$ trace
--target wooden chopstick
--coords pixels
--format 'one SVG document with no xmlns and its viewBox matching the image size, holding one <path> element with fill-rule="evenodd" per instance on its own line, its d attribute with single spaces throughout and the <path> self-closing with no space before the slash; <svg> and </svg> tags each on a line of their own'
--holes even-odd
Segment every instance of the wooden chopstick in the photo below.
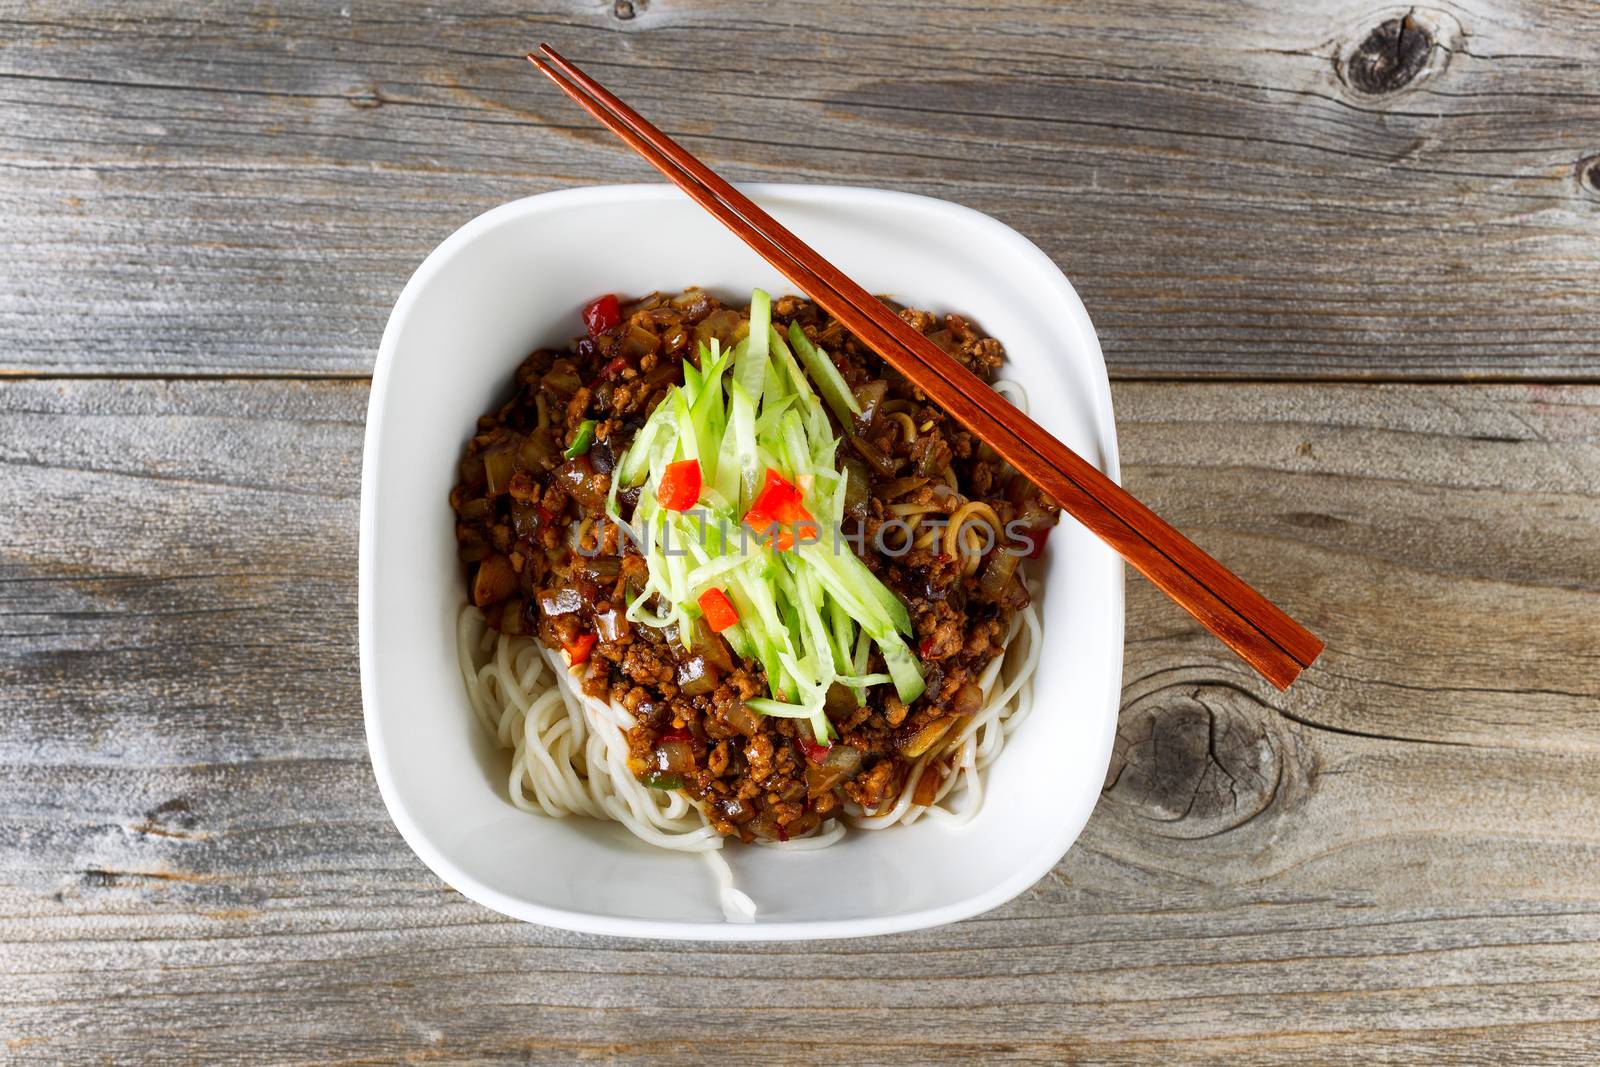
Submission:
<svg viewBox="0 0 1600 1067">
<path fill-rule="evenodd" d="M 543 47 L 550 64 L 531 54 L 528 59 L 571 97 L 734 232 L 931 398 L 1117 551 L 1279 688 L 1286 688 L 1319 654 L 1323 643 L 1092 466 L 1015 409 L 978 378 L 830 264 L 750 200 L 548 45 Z"/>
</svg>

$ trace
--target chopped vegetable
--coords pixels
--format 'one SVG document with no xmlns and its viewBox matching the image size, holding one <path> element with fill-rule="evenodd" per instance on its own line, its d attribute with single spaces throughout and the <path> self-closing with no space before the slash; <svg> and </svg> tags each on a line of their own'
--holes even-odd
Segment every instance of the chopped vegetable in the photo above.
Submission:
<svg viewBox="0 0 1600 1067">
<path fill-rule="evenodd" d="M 613 608 L 606 611 L 597 613 L 594 618 L 600 637 L 607 642 L 613 642 L 618 640 L 629 633 L 630 627 L 625 617 L 617 609 Z"/>
<path fill-rule="evenodd" d="M 771 297 L 757 289 L 752 295 L 749 332 L 727 350 L 710 331 L 695 360 L 683 360 L 683 384 L 669 388 L 614 466 L 609 508 L 616 512 L 619 489 L 637 494 L 629 521 L 648 569 L 646 581 L 629 589 L 626 622 L 660 628 L 693 653 L 677 684 L 686 691 L 716 686 L 723 636 L 741 656 L 760 664 L 770 696 L 745 700 L 736 716 L 773 715 L 807 720 L 813 744 L 824 753 L 834 732 L 825 710 L 829 693 L 842 690 L 862 707 L 868 686 L 892 683 L 902 702 L 913 702 L 924 690 L 920 663 L 900 635 L 913 633 L 906 605 L 840 540 L 825 544 L 821 531 L 865 512 L 868 464 L 893 472 L 897 464 L 852 436 L 852 442 L 869 463 L 840 459 L 840 443 L 829 410 L 848 434 L 865 413 L 826 353 L 795 327 L 782 336 L 771 324 Z M 881 652 L 887 673 L 867 673 L 871 645 Z M 868 395 L 874 406 L 883 398 L 878 389 Z"/>
<path fill-rule="evenodd" d="M 903 747 L 901 752 L 908 758 L 920 757 L 941 740 L 955 723 L 957 716 L 948 715 L 924 725 Z"/>
<path fill-rule="evenodd" d="M 746 521 L 750 523 L 790 522 L 802 517 L 809 517 L 804 508 L 802 495 L 797 487 L 775 470 L 767 468 L 763 488 L 746 514 Z"/>
<path fill-rule="evenodd" d="M 515 455 L 509 450 L 496 450 L 485 454 L 483 458 L 487 487 L 490 494 L 496 496 L 506 492 L 514 471 Z"/>
<path fill-rule="evenodd" d="M 727 707 L 723 714 L 727 722 L 746 737 L 753 737 L 760 732 L 760 718 L 746 707 L 742 701 L 735 701 Z"/>
<path fill-rule="evenodd" d="M 588 452 L 594 441 L 594 431 L 597 425 L 595 420 L 585 420 L 580 424 L 572 441 L 563 453 L 566 459 L 571 460 L 583 455 Z"/>
<path fill-rule="evenodd" d="M 725 593 L 720 589 L 713 587 L 700 595 L 698 602 L 704 615 L 706 623 L 713 633 L 720 633 L 737 623 L 739 618 L 737 612 Z"/>
<path fill-rule="evenodd" d="M 1000 551 L 992 554 L 985 566 L 979 581 L 979 593 L 983 598 L 992 602 L 997 601 L 1016 570 L 1020 561 L 1020 555 L 1011 551 Z"/>
<path fill-rule="evenodd" d="M 807 540 L 815 540 L 819 535 L 819 528 L 814 518 L 805 508 L 800 490 L 776 471 L 768 468 L 763 489 L 743 518 L 746 526 L 759 535 L 768 535 L 776 525 L 779 529 L 766 541 L 780 551 L 788 551 L 795 546 L 797 536 Z"/>
<path fill-rule="evenodd" d="M 584 633 L 563 644 L 573 666 L 579 665 L 587 661 L 598 639 L 598 635 L 594 633 Z"/>
<path fill-rule="evenodd" d="M 614 294 L 607 294 L 595 299 L 583 308 L 582 315 L 585 326 L 591 338 L 595 337 L 620 324 L 621 318 L 619 302 Z"/>
<path fill-rule="evenodd" d="M 509 559 L 503 555 L 495 554 L 487 557 L 479 565 L 472 588 L 473 601 L 476 606 L 483 607 L 497 602 L 511 595 L 518 588 L 518 577 Z"/>
<path fill-rule="evenodd" d="M 1032 529 L 1028 532 L 1028 537 L 1032 540 L 1033 546 L 1026 556 L 1030 559 L 1038 559 L 1044 550 L 1048 538 L 1054 526 L 1045 526 Z"/>
<path fill-rule="evenodd" d="M 878 379 L 856 387 L 852 394 L 859 410 L 859 414 L 856 421 L 860 427 L 870 426 L 873 422 L 879 406 L 885 398 L 888 383 L 884 380 Z"/>
<path fill-rule="evenodd" d="M 808 761 L 815 765 L 823 762 L 832 746 L 827 744 L 819 744 L 802 734 L 796 737 L 796 743 Z"/>
<path fill-rule="evenodd" d="M 827 354 L 810 343 L 797 322 L 791 322 L 788 333 L 790 345 L 817 386 L 818 391 L 843 426 L 851 427 L 854 417 L 861 414 L 862 409 L 837 368 Z"/>
<path fill-rule="evenodd" d="M 581 610 L 585 602 L 577 589 L 570 586 L 564 586 L 559 588 L 541 592 L 538 599 L 540 610 L 545 616 L 552 617 L 575 613 Z"/>
<path fill-rule="evenodd" d="M 657 771 L 662 773 L 679 774 L 691 773 L 694 769 L 693 751 L 686 737 L 664 737 L 658 740 L 654 754 Z"/>
<path fill-rule="evenodd" d="M 675 511 L 686 511 L 699 500 L 702 486 L 702 474 L 700 464 L 695 458 L 667 464 L 657 486 L 656 497 L 662 507 Z"/>
<path fill-rule="evenodd" d="M 715 689 L 719 679 L 716 669 L 710 665 L 704 655 L 695 655 L 678 664 L 675 674 L 675 681 L 682 693 L 688 696 L 695 696 L 708 693 Z"/>
<path fill-rule="evenodd" d="M 684 782 L 680 775 L 657 772 L 648 772 L 639 778 L 642 783 L 648 787 L 661 790 L 671 790 L 682 789 Z"/>
</svg>

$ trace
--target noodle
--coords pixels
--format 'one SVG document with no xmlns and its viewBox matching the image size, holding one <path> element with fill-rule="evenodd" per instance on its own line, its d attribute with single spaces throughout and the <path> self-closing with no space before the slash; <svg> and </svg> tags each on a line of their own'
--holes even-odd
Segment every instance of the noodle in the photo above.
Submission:
<svg viewBox="0 0 1600 1067">
<path fill-rule="evenodd" d="M 508 796 L 518 808 L 555 817 L 581 815 L 619 821 L 639 839 L 662 848 L 701 853 L 713 869 L 724 914 L 729 921 L 753 922 L 755 906 L 748 896 L 734 887 L 730 868 L 718 853 L 724 841 L 682 792 L 652 789 L 639 782 L 627 767 L 628 747 L 623 731 L 634 724 L 625 708 L 585 696 L 558 657 L 530 637 L 498 634 L 488 629 L 478 609 L 467 606 L 457 620 L 457 651 L 470 701 L 479 723 L 501 746 L 514 749 Z"/>
<path fill-rule="evenodd" d="M 701 854 L 711 868 L 724 914 L 730 922 L 752 922 L 756 904 L 734 885 L 731 869 L 720 854 L 724 840 L 684 792 L 648 788 L 629 771 L 626 732 L 635 720 L 622 706 L 587 696 L 559 655 L 529 636 L 512 636 L 490 630 L 478 609 L 468 605 L 457 619 L 457 653 L 469 701 L 484 732 L 513 754 L 508 797 L 520 809 L 557 818 L 578 815 L 618 821 L 642 841 L 667 849 Z M 847 804 L 847 820 L 829 819 L 813 835 L 784 842 L 757 840 L 760 846 L 806 852 L 830 846 L 844 836 L 848 826 L 871 830 L 912 823 L 924 816 L 959 826 L 971 821 L 983 801 L 983 771 L 996 759 L 1009 735 L 1032 708 L 1031 680 L 1040 658 L 1040 621 L 1032 601 L 1011 620 L 1004 653 L 990 662 L 978 680 L 984 704 L 959 733 L 917 761 L 890 810 L 869 814 Z M 929 761 L 956 751 L 950 773 L 940 784 L 931 805 L 913 804 L 916 785 Z"/>
<path fill-rule="evenodd" d="M 719 382 L 724 367 L 716 341 L 727 342 L 726 330 L 701 352 L 700 378 L 690 378 L 685 345 L 715 321 L 755 322 L 771 323 L 774 311 L 769 296 L 756 290 L 748 317 L 730 310 L 708 311 L 716 304 L 701 292 L 682 303 L 653 297 L 628 311 L 652 309 L 652 315 L 664 315 L 660 331 L 641 329 L 636 318 L 624 319 L 613 294 L 594 303 L 596 320 L 605 318 L 603 302 L 609 301 L 611 324 L 600 330 L 585 316 L 592 335 L 588 352 L 574 346 L 576 365 L 543 348 L 530 355 L 518 373 L 519 393 L 511 403 L 478 421 L 479 432 L 472 440 L 451 500 L 462 559 L 477 564 L 469 576 L 473 602 L 486 607 L 498 624 L 492 630 L 479 608 L 468 605 L 457 617 L 456 654 L 472 712 L 485 734 L 510 755 L 506 797 L 518 810 L 557 818 L 580 816 L 619 823 L 647 845 L 699 855 L 709 867 L 722 913 L 729 922 L 754 922 L 756 903 L 737 887 L 724 850 L 725 834 L 750 838 L 764 848 L 812 851 L 832 846 L 853 830 L 871 830 L 928 819 L 958 827 L 974 820 L 985 799 L 985 771 L 1002 753 L 1007 738 L 1032 710 L 1032 682 L 1042 651 L 1038 588 L 1007 559 L 985 572 L 984 582 L 971 583 L 1000 537 L 1001 515 L 1018 510 L 1033 519 L 1054 514 L 1031 496 L 1010 491 L 1019 477 L 986 445 L 960 450 L 973 464 L 973 485 L 994 503 L 964 497 L 953 463 L 955 450 L 943 441 L 939 410 L 901 398 L 885 399 L 889 381 L 871 382 L 891 462 L 876 457 L 877 477 L 866 467 L 867 498 L 889 519 L 876 527 L 878 549 L 892 557 L 919 549 L 930 562 L 910 561 L 892 566 L 887 576 L 901 588 L 885 585 L 883 576 L 865 572 L 856 582 L 871 595 L 857 603 L 889 631 L 900 630 L 915 637 L 907 618 L 914 613 L 924 640 L 921 658 L 943 660 L 936 683 L 895 634 L 893 642 L 858 621 L 846 601 L 858 599 L 829 585 L 828 602 L 806 556 L 776 579 L 752 578 L 764 597 L 763 606 L 739 604 L 739 613 L 762 611 L 761 619 L 746 623 L 782 638 L 775 665 L 771 657 L 741 666 L 731 698 L 721 691 L 712 705 L 672 686 L 664 680 L 693 665 L 689 680 L 700 681 L 708 671 L 715 686 L 719 673 L 707 664 L 711 653 L 696 653 L 697 664 L 678 655 L 664 657 L 655 644 L 618 650 L 617 617 L 663 629 L 675 621 L 685 649 L 694 650 L 692 623 L 708 638 L 739 619 L 725 592 L 704 589 L 698 613 L 686 608 L 687 579 L 656 558 L 654 521 L 642 552 L 650 583 L 622 604 L 624 549 L 595 518 L 610 489 L 610 510 L 615 513 L 619 484 L 640 495 L 655 478 L 654 497 L 665 513 L 681 511 L 699 499 L 701 469 L 693 449 L 681 462 L 666 464 L 669 470 L 691 464 L 692 486 L 679 477 L 669 495 L 666 478 L 656 467 L 662 449 L 646 441 L 672 445 L 673 423 L 659 421 L 689 403 L 699 412 L 702 402 L 689 395 L 699 389 L 718 413 L 722 393 L 705 382 Z M 654 753 L 660 767 L 640 780 L 630 743 L 647 744 L 665 712 L 659 704 L 638 720 L 628 707 L 645 708 L 630 692 L 628 705 L 587 695 L 582 680 L 591 670 L 572 664 L 570 654 L 553 650 L 529 634 L 506 634 L 500 627 L 526 630 L 543 600 L 530 600 L 534 589 L 546 591 L 550 582 L 565 583 L 561 596 L 577 595 L 582 604 L 578 617 L 565 619 L 567 646 L 581 662 L 605 635 L 595 667 L 616 671 L 632 658 L 639 660 L 621 674 L 645 684 L 656 678 L 674 715 L 674 730 L 691 730 L 697 721 L 723 723 L 717 731 L 658 736 Z M 837 487 L 847 498 L 859 479 L 839 469 L 814 471 L 837 446 L 820 399 L 805 388 L 801 369 L 791 368 L 798 391 L 763 394 L 761 415 L 747 412 L 759 431 L 758 441 L 779 440 L 766 424 L 782 414 L 784 468 L 805 466 L 796 457 L 812 456 L 811 472 L 787 471 L 809 493 L 824 492 L 805 481 L 815 474 L 837 479 Z M 829 723 L 823 706 L 784 706 L 790 677 L 824 706 L 821 696 L 841 686 L 864 702 L 867 684 L 894 683 L 893 714 L 872 715 L 862 708 L 849 722 Z M 638 414 L 646 419 L 624 450 L 630 462 L 642 457 L 652 469 L 645 483 L 618 470 L 611 429 Z M 814 722 L 790 727 L 749 725 L 760 704 L 752 696 L 747 707 L 728 702 L 764 686 L 780 701 L 763 708 L 775 716 L 807 711 Z M 756 500 L 743 499 L 746 520 L 769 515 L 769 507 L 758 507 L 767 494 L 801 496 L 803 490 L 769 466 L 769 488 Z M 591 393 L 578 384 L 596 370 L 608 380 L 618 368 L 635 377 L 643 373 L 643 387 Z M 671 408 L 649 407 L 653 392 L 675 374 L 678 359 L 684 362 L 682 391 Z M 964 596 L 954 605 L 940 602 L 964 580 L 983 599 L 983 613 L 967 610 Z M 1002 380 L 993 387 L 1012 404 L 1026 411 L 1026 395 L 1018 383 Z M 687 743 L 715 735 L 715 756 L 699 767 Z M 747 497 L 762 464 L 745 456 L 740 496 Z M 843 384 L 840 367 L 825 367 L 828 357 L 799 344 L 808 362 L 819 358 L 837 386 Z M 873 367 L 860 352 L 845 358 L 852 374 Z M 865 674 L 870 655 L 879 654 L 888 674 Z M 908 725 L 905 716 L 928 686 L 934 690 Z M 718 625 L 710 621 L 718 599 L 705 599 L 716 591 L 724 614 L 733 617 Z M 807 421 L 782 408 L 798 399 L 814 420 Z M 753 739 L 743 753 L 733 751 L 735 729 Z M 576 555 L 600 556 L 613 567 L 577 563 Z M 647 357 L 667 369 L 667 379 L 645 369 Z M 568 518 L 565 546 L 555 540 L 562 515 Z M 900 597 L 899 617 L 877 599 Z M 615 355 L 616 348 L 596 348 L 600 337 L 609 345 L 626 342 L 625 355 Z M 909 459 L 918 473 L 890 478 Z M 790 310 L 789 330 L 807 330 Z M 894 733 L 903 724 L 916 735 L 909 740 Z M 763 443 L 754 460 L 765 461 L 771 450 Z M 516 550 L 511 549 L 505 522 L 515 531 Z M 598 591 L 615 584 L 615 596 L 605 599 Z M 844 509 L 835 496 L 830 522 Z M 854 748 L 830 749 L 829 737 Z M 530 540 L 535 545 L 532 557 L 521 551 Z M 733 404 L 728 417 L 737 421 L 740 406 Z M 561 449 L 565 462 L 558 467 L 554 449 Z M 688 790 L 682 773 L 696 774 Z M 591 673 L 596 682 L 619 678 Z M 718 428 L 712 437 L 734 440 Z M 791 745 L 774 758 L 775 745 Z M 629 323 L 627 337 L 620 334 L 624 320 Z M 862 446 L 864 459 L 877 454 Z M 886 542 L 885 530 L 900 533 Z M 709 565 L 701 551 L 699 567 Z M 611 357 L 600 370 L 599 359 Z"/>
<path fill-rule="evenodd" d="M 975 573 L 982 560 L 995 545 L 1001 523 L 997 514 L 990 505 L 981 501 L 970 501 L 959 507 L 950 517 L 944 533 L 943 549 L 946 555 L 963 559 L 963 574 L 969 576 Z"/>
<path fill-rule="evenodd" d="M 919 434 L 915 423 L 909 415 L 903 412 L 892 412 L 885 417 L 896 422 L 902 427 L 902 436 L 904 441 L 908 443 L 915 442 L 918 438 Z"/>
</svg>

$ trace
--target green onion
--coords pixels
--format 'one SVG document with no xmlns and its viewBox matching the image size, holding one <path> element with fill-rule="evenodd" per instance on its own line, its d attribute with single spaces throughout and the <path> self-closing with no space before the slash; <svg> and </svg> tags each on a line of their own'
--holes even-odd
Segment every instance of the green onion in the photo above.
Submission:
<svg viewBox="0 0 1600 1067">
<path fill-rule="evenodd" d="M 680 775 L 658 772 L 648 772 L 639 780 L 648 787 L 661 790 L 671 790 L 683 788 L 684 782 Z"/>
<path fill-rule="evenodd" d="M 563 454 L 567 460 L 574 459 L 587 453 L 593 443 L 596 420 L 583 420 L 578 429 L 575 436 Z"/>
</svg>

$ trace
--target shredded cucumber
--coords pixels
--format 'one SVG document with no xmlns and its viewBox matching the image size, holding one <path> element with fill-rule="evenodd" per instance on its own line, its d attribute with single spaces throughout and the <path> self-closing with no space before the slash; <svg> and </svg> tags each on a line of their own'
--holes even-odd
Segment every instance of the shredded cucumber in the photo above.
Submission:
<svg viewBox="0 0 1600 1067">
<path fill-rule="evenodd" d="M 842 424 L 849 429 L 853 423 L 853 416 L 860 414 L 860 406 L 832 360 L 808 340 L 797 322 L 791 322 L 788 334 L 789 342 L 801 362 L 816 384 L 818 391 Z"/>
<path fill-rule="evenodd" d="M 761 403 L 767 373 L 770 319 L 770 295 L 757 288 L 752 294 L 749 335 L 737 346 L 734 359 L 734 379 L 745 391 L 753 403 Z"/>
<path fill-rule="evenodd" d="M 722 633 L 739 656 L 760 663 L 770 696 L 746 701 L 759 714 L 806 719 L 819 741 L 834 735 L 823 708 L 830 687 L 843 684 L 864 705 L 872 687 L 892 684 L 901 701 L 912 702 L 924 689 L 921 666 L 902 636 L 913 633 L 907 608 L 835 534 L 843 515 L 847 478 L 837 466 L 838 444 L 828 412 L 848 427 L 860 407 L 830 358 L 793 323 L 784 335 L 772 325 L 770 295 L 753 291 L 748 335 L 726 350 L 714 341 L 684 363 L 684 383 L 669 390 L 617 463 L 607 510 L 616 514 L 618 488 L 642 487 L 631 521 L 649 572 L 644 588 L 627 605 L 629 621 L 662 628 L 675 626 L 686 647 L 700 612 L 697 598 L 713 587 L 724 590 L 739 619 Z M 769 467 L 799 489 L 804 506 L 819 528 L 820 541 L 798 534 L 790 551 L 778 551 L 763 538 L 741 534 L 740 521 L 761 493 Z M 698 508 L 684 513 L 661 508 L 654 494 L 668 462 L 697 460 L 704 486 Z M 882 655 L 885 671 L 867 671 L 873 646 Z"/>
</svg>

